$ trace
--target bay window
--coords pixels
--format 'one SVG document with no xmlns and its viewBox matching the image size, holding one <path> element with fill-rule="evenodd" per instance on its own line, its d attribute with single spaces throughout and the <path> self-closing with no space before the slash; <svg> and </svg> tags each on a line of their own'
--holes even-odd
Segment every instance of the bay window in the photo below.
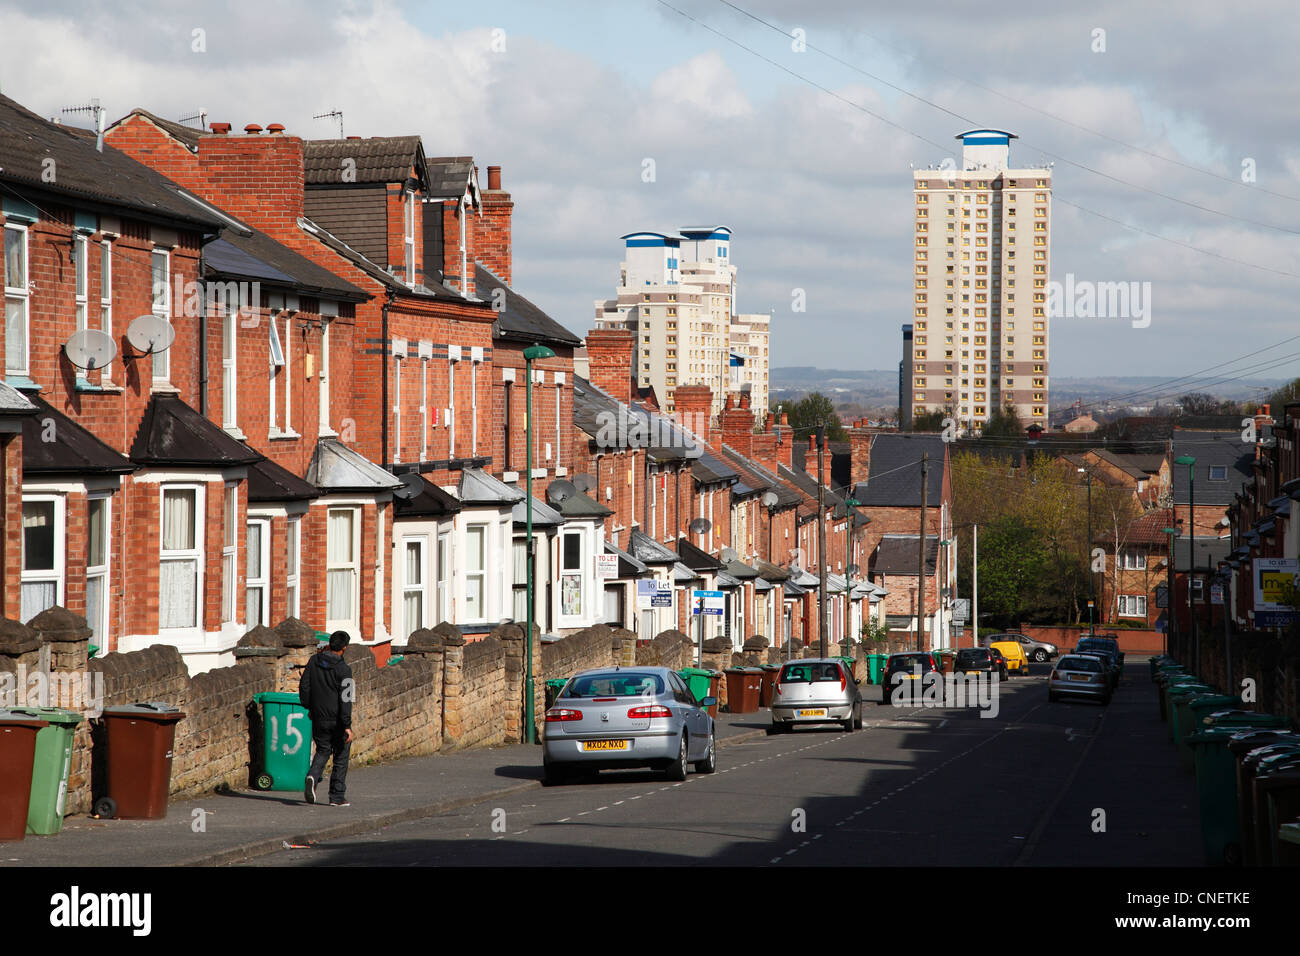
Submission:
<svg viewBox="0 0 1300 956">
<path fill-rule="evenodd" d="M 203 493 L 198 486 L 163 486 L 161 499 L 162 519 L 160 557 L 159 630 L 194 628 L 199 625 L 199 601 L 203 553 L 202 528 L 199 518 L 202 513 Z"/>
<path fill-rule="evenodd" d="M 20 619 L 25 623 L 41 612 L 63 601 L 64 574 L 64 498 L 55 496 L 24 497 L 22 503 L 22 539 L 21 602 Z"/>
<path fill-rule="evenodd" d="M 330 508 L 327 515 L 327 565 L 326 630 L 350 629 L 359 630 L 360 541 L 360 510 L 355 508 Z"/>
<path fill-rule="evenodd" d="M 28 372 L 29 326 L 28 232 L 26 226 L 6 224 L 4 228 L 6 374 L 26 376 Z"/>
<path fill-rule="evenodd" d="M 486 619 L 487 582 L 486 572 L 487 554 L 487 526 L 483 524 L 467 526 L 464 570 L 465 584 L 465 622 L 482 621 Z"/>
</svg>

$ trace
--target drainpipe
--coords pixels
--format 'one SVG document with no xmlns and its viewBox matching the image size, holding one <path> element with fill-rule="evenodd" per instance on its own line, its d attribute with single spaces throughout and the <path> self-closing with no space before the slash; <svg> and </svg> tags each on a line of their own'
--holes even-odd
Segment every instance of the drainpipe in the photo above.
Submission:
<svg viewBox="0 0 1300 956">
<path fill-rule="evenodd" d="M 208 320 L 208 304 L 203 276 L 204 267 L 203 244 L 201 244 L 199 251 L 197 284 L 201 305 L 201 312 L 199 318 L 199 412 L 205 419 L 208 415 L 208 363 L 207 342 Z M 100 134 L 102 145 L 102 118 Z M 212 238 L 216 238 L 215 233 Z"/>
<path fill-rule="evenodd" d="M 388 448 L 389 436 L 388 373 L 389 345 L 389 310 L 395 294 L 391 288 L 386 291 L 386 299 L 381 308 L 381 334 L 382 344 L 381 365 L 382 369 L 381 380 L 381 462 L 384 468 L 388 468 L 389 456 Z"/>
</svg>

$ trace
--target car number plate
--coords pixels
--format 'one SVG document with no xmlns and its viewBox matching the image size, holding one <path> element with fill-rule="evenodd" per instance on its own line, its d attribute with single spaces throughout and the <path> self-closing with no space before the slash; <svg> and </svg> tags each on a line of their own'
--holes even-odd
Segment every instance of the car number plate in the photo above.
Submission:
<svg viewBox="0 0 1300 956">
<path fill-rule="evenodd" d="M 1074 681 L 1085 682 L 1089 680 L 1089 677 L 1085 675 L 1075 674 L 1071 674 L 1067 676 L 1070 681 Z"/>
<path fill-rule="evenodd" d="M 798 712 L 798 716 L 803 717 L 825 717 L 827 712 L 825 709 L 803 709 Z"/>
<path fill-rule="evenodd" d="M 583 751 L 621 751 L 629 749 L 629 740 L 600 740 L 598 741 L 587 741 L 583 742 Z"/>
</svg>

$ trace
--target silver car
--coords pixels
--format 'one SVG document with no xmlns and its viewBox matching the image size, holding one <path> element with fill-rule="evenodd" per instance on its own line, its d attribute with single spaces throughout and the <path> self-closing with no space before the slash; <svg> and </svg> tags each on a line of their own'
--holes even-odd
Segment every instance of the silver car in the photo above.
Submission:
<svg viewBox="0 0 1300 956">
<path fill-rule="evenodd" d="M 1049 642 L 1039 641 L 1020 632 L 1004 632 L 985 637 L 981 637 L 979 642 L 980 646 L 986 646 L 990 643 L 1004 641 L 1013 641 L 1019 643 L 1030 661 L 1039 662 L 1046 662 L 1057 656 L 1059 651 L 1056 645 Z"/>
<path fill-rule="evenodd" d="M 782 668 L 775 684 L 771 706 L 772 723 L 769 734 L 790 732 L 797 725 L 838 723 L 848 732 L 862 728 L 862 700 L 860 690 L 846 664 L 837 658 L 812 658 L 787 662 Z"/>
<path fill-rule="evenodd" d="M 1067 654 L 1058 661 L 1050 674 L 1048 685 L 1049 701 L 1056 701 L 1063 695 L 1092 697 L 1108 704 L 1113 690 L 1107 661 L 1097 656 L 1081 654 Z"/>
<path fill-rule="evenodd" d="M 603 769 L 649 767 L 665 771 L 669 780 L 684 781 L 690 765 L 699 773 L 713 773 L 716 768 L 715 723 L 704 708 L 717 703 L 712 696 L 698 702 L 683 679 L 671 669 L 660 667 L 613 668 L 583 671 L 569 680 L 546 712 L 543 739 L 544 786 L 553 786 L 577 774 L 592 775 Z"/>
</svg>

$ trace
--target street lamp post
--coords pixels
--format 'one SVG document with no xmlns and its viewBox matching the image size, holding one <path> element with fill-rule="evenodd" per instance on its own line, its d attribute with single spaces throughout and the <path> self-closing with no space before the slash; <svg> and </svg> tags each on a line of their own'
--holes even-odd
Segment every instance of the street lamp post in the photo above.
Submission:
<svg viewBox="0 0 1300 956">
<path fill-rule="evenodd" d="M 1085 474 L 1087 489 L 1087 543 L 1085 549 L 1088 561 L 1090 586 L 1089 595 L 1089 637 L 1095 637 L 1094 621 L 1095 603 L 1095 573 L 1092 567 L 1092 542 L 1091 505 L 1091 491 L 1092 475 L 1089 469 L 1081 467 L 1078 471 Z"/>
<path fill-rule="evenodd" d="M 845 573 L 846 586 L 845 593 L 845 651 L 847 655 L 851 639 L 852 632 L 851 625 L 851 608 L 852 600 L 851 596 L 853 587 L 852 577 L 853 565 L 851 561 L 852 537 L 852 525 L 853 519 L 851 509 L 862 504 L 856 498 L 848 497 L 845 502 L 846 532 L 846 550 Z"/>
<path fill-rule="evenodd" d="M 551 349 L 538 344 L 523 350 L 526 367 L 526 411 L 525 415 L 526 459 L 525 497 L 526 509 L 526 623 L 525 646 L 526 671 L 525 694 L 525 715 L 526 741 L 531 744 L 535 742 L 533 649 L 534 605 L 534 556 L 532 474 L 532 434 L 533 420 L 532 411 L 533 361 L 555 357 L 555 352 Z"/>
<path fill-rule="evenodd" d="M 1168 556 L 1166 609 L 1167 617 L 1163 651 L 1167 656 L 1169 648 L 1171 630 L 1175 627 L 1176 620 L 1175 609 L 1175 539 L 1181 535 L 1181 531 L 1177 527 L 1170 526 L 1160 530 L 1169 535 L 1169 552 Z"/>
<path fill-rule="evenodd" d="M 1189 600 L 1190 634 L 1194 650 L 1194 668 L 1199 674 L 1199 639 L 1195 603 L 1195 591 L 1194 587 L 1196 576 L 1194 511 L 1194 467 L 1196 460 L 1195 456 L 1184 455 L 1175 459 L 1173 463 L 1187 466 L 1189 485 Z"/>
</svg>

